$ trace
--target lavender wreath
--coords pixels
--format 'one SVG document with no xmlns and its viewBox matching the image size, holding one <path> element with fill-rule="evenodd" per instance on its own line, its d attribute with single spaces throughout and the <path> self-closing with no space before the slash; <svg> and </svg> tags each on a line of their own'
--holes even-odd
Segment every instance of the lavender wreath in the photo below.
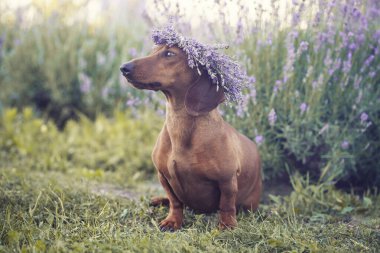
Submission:
<svg viewBox="0 0 380 253">
<path fill-rule="evenodd" d="M 250 83 L 250 79 L 238 63 L 228 56 L 217 51 L 219 49 L 226 49 L 229 47 L 225 45 L 209 45 L 203 44 L 191 38 L 186 38 L 175 30 L 172 24 L 170 24 L 160 29 L 158 28 L 153 29 L 152 34 L 152 40 L 157 45 L 166 45 L 170 47 L 175 46 L 179 47 L 187 54 L 188 60 L 188 64 L 190 68 L 196 68 L 200 76 L 202 74 L 201 69 L 206 70 L 213 83 L 216 84 L 216 89 L 223 88 L 227 101 L 240 103 L 243 100 L 242 89 Z"/>
</svg>

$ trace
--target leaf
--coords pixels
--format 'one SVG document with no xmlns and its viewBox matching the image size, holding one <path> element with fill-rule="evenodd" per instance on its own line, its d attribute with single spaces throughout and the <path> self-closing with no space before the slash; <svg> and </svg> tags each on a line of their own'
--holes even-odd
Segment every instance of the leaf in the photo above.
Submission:
<svg viewBox="0 0 380 253">
<path fill-rule="evenodd" d="M 363 197 L 363 203 L 364 207 L 368 208 L 372 206 L 372 200 L 371 199 L 367 197 Z"/>
<path fill-rule="evenodd" d="M 349 206 L 344 208 L 343 208 L 340 213 L 343 214 L 351 213 L 354 209 L 353 207 Z"/>
<path fill-rule="evenodd" d="M 275 248 L 277 248 L 283 246 L 283 242 L 279 240 L 275 239 L 270 239 L 267 241 L 269 245 Z"/>
</svg>

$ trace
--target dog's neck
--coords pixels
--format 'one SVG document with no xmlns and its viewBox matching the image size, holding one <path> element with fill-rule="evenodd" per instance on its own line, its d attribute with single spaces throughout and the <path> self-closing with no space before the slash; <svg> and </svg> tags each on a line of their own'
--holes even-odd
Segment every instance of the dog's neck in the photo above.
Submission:
<svg viewBox="0 0 380 253">
<path fill-rule="evenodd" d="M 168 94 L 165 94 L 167 99 L 166 108 L 166 119 L 165 124 L 171 140 L 174 149 L 186 149 L 192 146 L 192 143 L 197 134 L 197 131 L 210 131 L 210 133 L 223 122 L 223 120 L 219 112 L 215 109 L 207 113 L 197 116 L 192 115 L 188 113 L 184 104 L 184 96 L 172 96 Z"/>
</svg>

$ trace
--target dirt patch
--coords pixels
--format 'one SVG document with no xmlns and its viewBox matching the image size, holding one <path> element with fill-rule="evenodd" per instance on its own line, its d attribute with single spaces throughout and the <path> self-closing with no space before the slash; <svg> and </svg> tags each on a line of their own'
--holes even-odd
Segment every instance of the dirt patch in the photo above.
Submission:
<svg viewBox="0 0 380 253">
<path fill-rule="evenodd" d="M 92 187 L 91 192 L 97 195 L 112 197 L 117 197 L 134 200 L 138 200 L 142 197 L 157 196 L 164 196 L 166 195 L 161 185 L 157 182 L 146 182 L 148 183 L 143 183 L 132 189 L 113 185 L 111 184 L 99 184 Z M 292 188 L 289 183 L 283 182 L 264 182 L 264 191 L 262 195 L 261 203 L 266 204 L 270 201 L 269 195 L 283 196 L 291 194 Z"/>
</svg>

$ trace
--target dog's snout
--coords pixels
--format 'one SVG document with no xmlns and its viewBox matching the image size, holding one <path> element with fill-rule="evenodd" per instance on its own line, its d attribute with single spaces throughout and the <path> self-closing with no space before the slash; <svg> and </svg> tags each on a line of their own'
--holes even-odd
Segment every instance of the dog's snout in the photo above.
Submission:
<svg viewBox="0 0 380 253">
<path fill-rule="evenodd" d="M 120 66 L 120 71 L 124 74 L 130 74 L 132 71 L 134 67 L 134 64 L 131 62 L 127 62 L 129 63 L 126 63 Z"/>
</svg>

